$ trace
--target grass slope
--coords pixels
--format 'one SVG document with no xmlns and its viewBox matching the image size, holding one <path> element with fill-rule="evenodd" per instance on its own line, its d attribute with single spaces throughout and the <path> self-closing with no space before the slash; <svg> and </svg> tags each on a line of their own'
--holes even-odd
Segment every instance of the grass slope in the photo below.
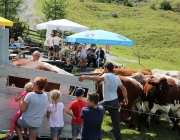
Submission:
<svg viewBox="0 0 180 140">
<path fill-rule="evenodd" d="M 118 56 L 124 57 L 129 59 L 138 60 L 137 56 L 138 52 L 140 56 L 140 63 L 134 62 L 125 61 L 119 57 L 115 61 L 123 64 L 129 68 L 147 68 L 151 69 L 155 68 L 180 70 L 180 60 L 179 62 L 180 54 L 180 40 L 179 42 L 180 34 L 180 25 L 179 27 L 180 19 L 180 14 L 172 11 L 166 11 L 158 9 L 159 5 L 162 0 L 148 0 L 145 2 L 138 3 L 133 7 L 126 7 L 122 5 L 111 4 L 103 3 L 94 3 L 91 1 L 79 2 L 76 0 L 67 0 L 68 5 L 67 8 L 67 19 L 71 20 L 89 27 L 93 30 L 94 29 L 102 29 L 118 33 L 127 37 L 134 41 L 135 45 L 134 47 L 111 47 L 111 54 Z M 36 0 L 35 6 L 36 11 L 36 15 L 43 17 L 42 6 L 43 0 Z M 178 0 L 171 0 L 171 4 L 174 8 Z M 113 18 L 111 13 L 117 13 L 119 18 Z M 153 10 L 149 7 L 154 3 L 157 10 Z"/>
</svg>

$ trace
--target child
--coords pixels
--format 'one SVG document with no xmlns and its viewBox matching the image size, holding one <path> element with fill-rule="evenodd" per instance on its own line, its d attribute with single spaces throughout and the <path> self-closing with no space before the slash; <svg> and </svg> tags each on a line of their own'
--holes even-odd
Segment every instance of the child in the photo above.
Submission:
<svg viewBox="0 0 180 140">
<path fill-rule="evenodd" d="M 66 61 L 66 65 L 65 63 L 64 70 L 66 71 L 73 74 L 74 69 L 73 71 L 73 65 L 71 63 L 70 58 L 67 58 Z"/>
<path fill-rule="evenodd" d="M 33 87 L 33 83 L 32 82 L 28 82 L 24 87 L 25 90 L 22 94 L 19 90 L 17 93 L 15 97 L 15 101 L 17 102 L 18 101 L 22 98 L 23 98 L 30 92 L 32 92 Z M 15 128 L 15 124 L 19 118 L 22 114 L 23 113 L 19 110 L 13 118 L 11 122 L 10 131 L 10 132 L 6 138 L 3 140 L 8 140 L 13 138 L 13 133 Z M 27 136 L 27 128 L 24 128 L 24 134 L 26 138 Z"/>
<path fill-rule="evenodd" d="M 49 104 L 47 111 L 47 118 L 50 118 L 49 121 L 50 124 L 50 128 L 52 140 L 59 140 L 59 136 L 61 135 L 63 129 L 64 123 L 63 117 L 64 105 L 61 101 L 60 103 L 61 95 L 61 94 L 59 90 L 53 90 L 50 92 L 50 96 L 52 104 Z"/>
<path fill-rule="evenodd" d="M 83 107 L 81 113 L 81 118 L 83 119 L 81 133 L 81 140 L 101 140 L 102 136 L 101 127 L 102 122 L 105 115 L 105 110 L 102 105 L 97 106 L 99 99 L 99 95 L 96 93 L 88 93 L 87 98 L 87 103 L 86 101 L 87 107 Z"/>
<path fill-rule="evenodd" d="M 66 109 L 66 113 L 70 115 L 71 117 L 72 115 L 72 120 L 71 124 L 72 128 L 72 140 L 77 140 L 77 138 L 80 133 L 82 122 L 82 120 L 80 116 L 81 109 L 86 106 L 86 102 L 82 100 L 82 99 L 84 95 L 85 90 L 82 88 L 78 88 L 75 90 L 76 100 L 71 102 L 70 104 Z"/>
</svg>

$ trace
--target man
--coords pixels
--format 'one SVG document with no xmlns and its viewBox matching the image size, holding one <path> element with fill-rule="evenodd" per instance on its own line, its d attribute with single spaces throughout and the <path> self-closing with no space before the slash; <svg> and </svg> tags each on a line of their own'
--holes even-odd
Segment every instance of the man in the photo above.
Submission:
<svg viewBox="0 0 180 140">
<path fill-rule="evenodd" d="M 106 110 L 108 110 L 109 114 L 110 114 L 114 130 L 113 132 L 114 134 L 115 140 L 122 140 L 120 132 L 120 118 L 119 113 L 118 111 L 120 106 L 119 104 L 117 92 L 117 89 L 120 88 L 124 97 L 123 104 L 126 105 L 128 104 L 127 91 L 125 87 L 123 86 L 121 81 L 117 76 L 112 73 L 113 71 L 114 65 L 111 63 L 109 62 L 104 65 L 104 74 L 101 76 L 85 76 L 83 75 L 79 77 L 79 80 L 82 81 L 86 79 L 90 80 L 99 81 L 103 81 L 103 101 L 102 101 L 97 105 L 103 105 Z"/>
<path fill-rule="evenodd" d="M 18 46 L 15 42 L 14 38 L 11 38 L 10 41 L 9 45 L 9 49 L 10 49 L 12 53 L 17 53 L 18 55 Z"/>
<path fill-rule="evenodd" d="M 96 67 L 96 63 L 95 54 L 96 54 L 94 48 L 93 50 L 93 45 L 91 45 L 89 49 L 87 51 L 88 54 L 87 55 L 88 64 L 86 65 L 89 66 L 91 61 L 92 63 L 93 61 L 93 67 Z"/>
<path fill-rule="evenodd" d="M 33 56 L 32 59 L 32 61 L 39 61 L 40 56 L 40 52 L 39 51 L 35 51 L 32 56 Z"/>
<path fill-rule="evenodd" d="M 54 38 L 54 51 L 53 49 L 54 53 L 54 61 L 57 60 L 59 49 L 60 49 L 61 39 L 59 36 L 59 34 L 58 32 Z"/>
<path fill-rule="evenodd" d="M 51 33 L 51 35 L 47 38 L 48 50 L 48 59 L 51 60 L 51 55 L 53 48 L 53 41 L 54 43 L 53 33 Z"/>
<path fill-rule="evenodd" d="M 97 56 L 96 65 L 99 67 L 100 62 L 103 61 L 103 60 L 105 57 L 104 49 L 103 51 L 101 46 L 100 48 L 96 53 Z"/>
</svg>

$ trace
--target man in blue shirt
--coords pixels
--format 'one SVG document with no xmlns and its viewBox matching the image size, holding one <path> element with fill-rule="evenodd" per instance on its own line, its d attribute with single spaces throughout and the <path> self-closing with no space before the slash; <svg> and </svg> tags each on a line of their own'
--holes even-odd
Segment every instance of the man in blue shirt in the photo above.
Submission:
<svg viewBox="0 0 180 140">
<path fill-rule="evenodd" d="M 9 49 L 12 50 L 12 53 L 18 53 L 18 46 L 15 42 L 14 38 L 11 38 L 10 41 L 9 45 Z"/>
</svg>

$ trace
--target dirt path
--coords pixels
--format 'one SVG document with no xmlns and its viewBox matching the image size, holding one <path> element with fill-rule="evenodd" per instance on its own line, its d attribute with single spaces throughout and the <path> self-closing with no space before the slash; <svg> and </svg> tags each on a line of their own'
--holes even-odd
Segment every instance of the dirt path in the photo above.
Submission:
<svg viewBox="0 0 180 140">
<path fill-rule="evenodd" d="M 28 7 L 27 8 L 24 12 L 19 15 L 20 17 L 21 18 L 26 21 L 27 21 L 28 25 L 29 25 L 30 29 L 36 29 L 37 21 L 41 20 L 41 18 L 37 16 L 33 15 L 32 17 L 33 12 L 34 14 L 34 10 L 33 6 L 36 0 L 25 0 L 25 5 L 22 6 L 22 10 L 24 7 Z"/>
</svg>

